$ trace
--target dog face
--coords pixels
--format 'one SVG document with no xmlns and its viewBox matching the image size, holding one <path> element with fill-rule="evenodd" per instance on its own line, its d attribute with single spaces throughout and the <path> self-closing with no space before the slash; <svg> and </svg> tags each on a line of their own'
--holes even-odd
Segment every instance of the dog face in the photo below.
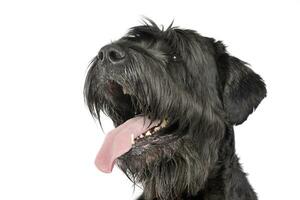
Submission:
<svg viewBox="0 0 300 200">
<path fill-rule="evenodd" d="M 101 151 L 102 160 L 99 168 L 106 172 L 111 171 L 111 166 L 116 162 L 131 180 L 144 186 L 146 197 L 150 199 L 156 197 L 163 199 L 169 199 L 185 193 L 193 195 L 201 189 L 214 168 L 219 157 L 222 140 L 226 137 L 226 130 L 231 129 L 233 125 L 243 123 L 266 95 L 265 85 L 259 76 L 246 66 L 244 62 L 228 54 L 223 44 L 211 38 L 204 37 L 193 31 L 170 27 L 163 31 L 155 23 L 149 20 L 149 24 L 133 27 L 128 34 L 117 41 L 102 48 L 94 59 L 87 74 L 84 91 L 85 99 L 93 116 L 100 120 L 100 110 L 108 115 L 112 120 L 117 128 L 107 136 Z M 122 145 L 127 147 L 107 150 Z M 131 141 L 130 148 L 127 140 Z M 130 135 L 130 131 L 135 133 Z"/>
</svg>

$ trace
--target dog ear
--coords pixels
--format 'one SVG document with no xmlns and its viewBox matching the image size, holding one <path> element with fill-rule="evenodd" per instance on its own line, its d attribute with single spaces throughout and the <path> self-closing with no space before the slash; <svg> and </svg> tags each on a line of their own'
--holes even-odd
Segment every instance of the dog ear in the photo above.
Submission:
<svg viewBox="0 0 300 200">
<path fill-rule="evenodd" d="M 246 63 L 242 61 L 235 57 L 231 56 L 227 54 L 224 46 L 219 42 L 219 48 L 221 44 L 223 54 L 219 54 L 218 65 L 219 74 L 221 82 L 222 88 L 221 94 L 223 101 L 223 105 L 228 119 L 231 124 L 236 125 L 243 123 L 259 104 L 266 95 L 266 89 L 265 84 L 261 77 L 248 67 Z"/>
</svg>

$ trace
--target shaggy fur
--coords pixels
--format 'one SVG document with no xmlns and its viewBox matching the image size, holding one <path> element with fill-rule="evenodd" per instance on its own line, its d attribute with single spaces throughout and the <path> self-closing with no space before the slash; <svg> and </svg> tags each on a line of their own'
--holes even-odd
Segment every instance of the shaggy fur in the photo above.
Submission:
<svg viewBox="0 0 300 200">
<path fill-rule="evenodd" d="M 103 48 L 93 60 L 86 78 L 84 93 L 86 102 L 92 115 L 100 120 L 100 111 L 108 115 L 116 126 L 137 115 L 149 116 L 151 120 L 168 118 L 168 126 L 152 136 L 135 145 L 130 151 L 118 158 L 117 164 L 134 183 L 140 185 L 145 190 L 139 200 L 181 200 L 257 200 L 256 195 L 242 170 L 235 152 L 234 132 L 233 126 L 243 123 L 259 104 L 266 95 L 265 85 L 262 79 L 248 67 L 246 63 L 228 54 L 222 42 L 200 35 L 194 31 L 170 26 L 165 30 L 159 28 L 153 21 L 149 20 L 146 24 L 131 28 L 127 35 Z M 102 50 L 108 48 L 118 49 L 106 58 Z M 124 94 L 121 88 L 126 88 L 130 94 Z"/>
</svg>

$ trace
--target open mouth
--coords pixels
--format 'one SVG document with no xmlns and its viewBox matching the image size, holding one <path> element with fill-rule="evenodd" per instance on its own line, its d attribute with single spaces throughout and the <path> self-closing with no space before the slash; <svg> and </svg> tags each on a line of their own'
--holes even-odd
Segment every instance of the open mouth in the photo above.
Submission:
<svg viewBox="0 0 300 200">
<path fill-rule="evenodd" d="M 166 128 L 168 124 L 167 119 L 161 120 L 151 120 L 147 115 L 142 113 L 141 108 L 132 101 L 136 98 L 128 89 L 113 81 L 109 81 L 109 88 L 110 94 L 117 98 L 117 101 L 124 110 L 130 113 L 123 116 L 127 116 L 122 123 L 112 130 L 107 134 L 100 150 L 98 154 L 95 162 L 98 169 L 109 174 L 112 170 L 115 162 L 115 160 L 119 157 L 126 153 L 133 148 L 142 147 L 150 141 L 158 137 L 159 133 L 162 129 Z"/>
<path fill-rule="evenodd" d="M 133 146 L 134 144 L 139 142 L 146 138 L 151 136 L 159 132 L 159 131 L 167 126 L 167 121 L 165 118 L 160 124 L 151 128 L 145 132 L 136 137 L 132 134 L 131 137 L 131 142 Z"/>
</svg>

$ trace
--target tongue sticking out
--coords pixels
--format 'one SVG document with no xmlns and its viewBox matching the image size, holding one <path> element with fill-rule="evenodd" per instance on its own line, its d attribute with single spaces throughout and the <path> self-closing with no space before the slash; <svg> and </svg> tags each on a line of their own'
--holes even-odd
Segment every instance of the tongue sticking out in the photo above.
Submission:
<svg viewBox="0 0 300 200">
<path fill-rule="evenodd" d="M 132 134 L 135 138 L 138 136 L 152 128 L 159 125 L 159 121 L 155 121 L 151 122 L 147 117 L 140 116 L 138 117 L 132 118 L 127 121 L 116 128 L 112 130 L 107 134 L 103 144 L 96 158 L 95 165 L 96 163 L 97 168 L 103 172 L 108 173 L 112 171 L 114 164 L 115 160 L 120 156 L 124 154 L 130 150 L 132 146 Z"/>
</svg>

